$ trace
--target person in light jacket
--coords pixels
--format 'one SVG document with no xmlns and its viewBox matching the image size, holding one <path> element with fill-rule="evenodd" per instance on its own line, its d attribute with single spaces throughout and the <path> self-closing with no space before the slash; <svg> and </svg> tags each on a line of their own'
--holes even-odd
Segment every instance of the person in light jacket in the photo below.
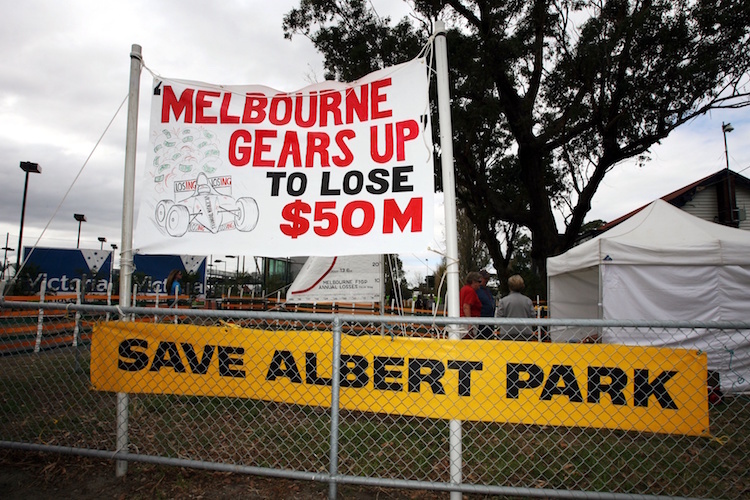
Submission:
<svg viewBox="0 0 750 500">
<path fill-rule="evenodd" d="M 503 318 L 534 318 L 535 316 L 532 300 L 521 293 L 525 285 L 523 279 L 520 275 L 513 275 L 508 280 L 508 284 L 510 293 L 499 301 L 495 316 Z M 521 341 L 538 340 L 531 326 L 502 326 L 500 330 L 500 338 L 503 340 L 514 340 Z"/>
</svg>

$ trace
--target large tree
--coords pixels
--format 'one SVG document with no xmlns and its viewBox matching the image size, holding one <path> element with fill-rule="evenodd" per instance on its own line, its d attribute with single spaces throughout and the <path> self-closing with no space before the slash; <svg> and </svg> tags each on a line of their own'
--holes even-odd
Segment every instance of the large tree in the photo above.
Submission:
<svg viewBox="0 0 750 500">
<path fill-rule="evenodd" d="M 458 202 L 473 221 L 500 272 L 512 261 L 513 234 L 524 227 L 531 234 L 531 256 L 535 272 L 544 279 L 546 257 L 561 253 L 572 246 L 583 225 L 593 197 L 607 173 L 621 161 L 644 154 L 677 127 L 712 109 L 750 105 L 748 92 L 750 4 L 747 0 L 488 0 L 412 1 L 413 15 L 394 24 L 376 13 L 377 0 L 301 0 L 300 7 L 289 12 L 284 20 L 285 35 L 302 34 L 309 37 L 325 57 L 326 77 L 352 81 L 375 69 L 413 58 L 428 39 L 431 19 L 446 20 L 454 131 L 454 151 Z M 564 228 L 557 228 L 556 213 L 564 220 Z"/>
</svg>

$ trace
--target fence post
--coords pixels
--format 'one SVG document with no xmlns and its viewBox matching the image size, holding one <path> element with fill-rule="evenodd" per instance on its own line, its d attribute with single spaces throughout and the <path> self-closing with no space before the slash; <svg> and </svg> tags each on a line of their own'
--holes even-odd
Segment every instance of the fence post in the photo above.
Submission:
<svg viewBox="0 0 750 500">
<path fill-rule="evenodd" d="M 338 452 L 339 420 L 340 388 L 340 373 L 341 343 L 342 321 L 337 314 L 333 320 L 332 372 L 331 383 L 331 419 L 329 465 L 329 474 L 331 479 L 329 483 L 329 500 L 335 500 L 337 495 L 337 486 L 336 477 L 338 474 Z"/>
<path fill-rule="evenodd" d="M 75 322 L 74 326 L 72 346 L 77 348 L 80 332 L 80 328 L 81 314 L 80 310 L 76 310 L 75 317 Z M 76 305 L 81 305 L 81 292 L 82 294 L 81 285 L 81 280 L 78 280 L 76 284 Z"/>
<path fill-rule="evenodd" d="M 43 331 L 44 309 L 40 307 L 38 311 L 37 332 L 35 344 L 34 353 L 38 353 L 40 350 Z M 41 282 L 40 293 L 40 303 L 45 303 L 46 286 L 47 282 L 46 278 Z"/>
</svg>

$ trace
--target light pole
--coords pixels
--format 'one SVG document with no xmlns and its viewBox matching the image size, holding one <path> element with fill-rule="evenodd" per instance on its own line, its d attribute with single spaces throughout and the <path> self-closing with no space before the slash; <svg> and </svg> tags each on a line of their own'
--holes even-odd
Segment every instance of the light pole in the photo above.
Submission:
<svg viewBox="0 0 750 500">
<path fill-rule="evenodd" d="M 86 218 L 84 214 L 76 214 L 78 213 L 74 214 L 74 219 L 79 222 L 78 223 L 78 233 L 77 244 L 76 248 L 80 248 L 80 242 L 81 224 L 82 222 L 86 222 Z"/>
<path fill-rule="evenodd" d="M 98 237 L 98 241 L 100 242 L 100 250 L 104 249 L 103 248 L 103 243 L 107 241 L 106 237 Z"/>
<path fill-rule="evenodd" d="M 725 148 L 726 169 L 727 185 L 727 192 L 729 200 L 729 220 L 730 224 L 734 224 L 734 202 L 732 190 L 732 185 L 730 177 L 729 168 L 729 163 L 727 143 L 726 134 L 732 132 L 734 129 L 730 123 L 726 123 L 726 124 L 722 122 L 722 129 Z"/>
<path fill-rule="evenodd" d="M 221 259 L 214 259 L 214 264 L 219 263 L 223 263 L 224 265 L 224 275 L 227 275 L 226 274 L 226 261 Z M 223 276 L 223 277 L 224 278 L 226 276 Z"/>
<path fill-rule="evenodd" d="M 6 245 L 3 247 L 4 253 L 3 268 L 2 279 L 5 279 L 5 275 L 7 268 L 8 264 L 7 263 L 7 255 L 8 251 L 13 251 L 14 249 L 9 247 L 8 245 L 9 241 L 9 233 L 6 233 Z"/>
<path fill-rule="evenodd" d="M 726 123 L 726 124 L 722 122 L 722 129 L 724 141 L 725 149 L 726 166 L 727 170 L 729 169 L 729 165 L 728 152 L 726 134 L 732 132 L 734 129 L 731 124 L 732 123 Z"/>
<path fill-rule="evenodd" d="M 19 239 L 17 254 L 16 271 L 17 273 L 20 268 L 20 264 L 22 249 L 22 241 L 26 202 L 28 185 L 29 173 L 37 173 L 41 174 L 41 168 L 37 163 L 27 162 L 20 162 L 20 167 L 25 173 L 25 181 L 22 202 L 22 207 L 20 224 Z"/>
<path fill-rule="evenodd" d="M 237 263 L 236 276 L 240 275 L 239 274 L 239 256 L 233 255 L 225 255 L 226 258 L 229 258 L 236 259 Z"/>
<path fill-rule="evenodd" d="M 110 245 L 112 249 L 112 254 L 110 260 L 110 282 L 114 281 L 113 280 L 113 273 L 114 265 L 115 253 L 118 247 L 118 245 L 114 243 Z"/>
</svg>

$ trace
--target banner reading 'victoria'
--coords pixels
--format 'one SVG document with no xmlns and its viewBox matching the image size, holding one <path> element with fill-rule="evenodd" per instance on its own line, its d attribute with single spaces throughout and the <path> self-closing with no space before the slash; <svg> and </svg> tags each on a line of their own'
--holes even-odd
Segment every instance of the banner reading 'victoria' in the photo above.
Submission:
<svg viewBox="0 0 750 500">
<path fill-rule="evenodd" d="M 264 86 L 223 86 L 179 80 L 155 79 L 152 105 L 150 138 L 134 244 L 143 253 L 179 252 L 187 247 L 193 253 L 252 253 L 266 256 L 374 254 L 425 251 L 433 235 L 433 174 L 432 145 L 429 117 L 427 68 L 424 59 L 418 59 L 376 72 L 352 84 L 325 81 L 292 93 L 283 93 Z"/>
</svg>

